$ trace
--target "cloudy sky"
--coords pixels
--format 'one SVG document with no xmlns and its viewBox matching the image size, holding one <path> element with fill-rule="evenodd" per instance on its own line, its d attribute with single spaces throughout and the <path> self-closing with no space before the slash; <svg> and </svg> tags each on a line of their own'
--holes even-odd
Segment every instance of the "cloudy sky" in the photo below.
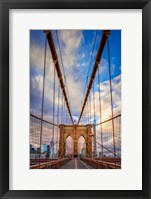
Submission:
<svg viewBox="0 0 151 199">
<path fill-rule="evenodd" d="M 74 120 L 77 122 L 78 120 L 87 87 L 87 80 L 89 83 L 90 76 L 93 68 L 94 62 L 102 34 L 102 30 L 53 30 L 52 33 L 57 53 L 59 58 L 59 62 L 65 83 L 72 114 Z M 41 117 L 41 109 L 43 77 L 44 63 L 45 35 L 42 30 L 31 30 L 30 33 L 30 112 Z M 97 123 L 111 117 L 111 107 L 110 94 L 109 75 L 108 50 L 106 44 L 102 57 L 102 59 L 99 68 L 100 83 L 98 80 L 98 72 L 94 81 L 94 90 L 96 123 Z M 110 55 L 113 98 L 114 115 L 121 113 L 121 30 L 112 30 L 109 37 Z M 53 121 L 52 115 L 53 105 L 54 64 L 51 57 L 51 52 L 47 43 L 46 58 L 46 72 L 44 96 L 44 118 L 50 121 Z M 57 76 L 55 72 L 55 124 L 57 122 L 58 105 L 59 107 L 59 123 L 71 123 L 67 110 L 65 108 L 61 90 L 59 92 L 59 85 Z M 91 124 L 94 120 L 93 114 L 94 112 L 93 89 L 91 89 L 88 106 L 86 106 L 83 117 L 81 119 L 81 123 L 87 124 L 90 116 L 90 106 L 91 108 Z M 99 99 L 99 89 L 101 94 L 101 100 L 102 118 L 100 118 Z M 104 126 L 104 132 L 108 132 L 109 125 Z M 63 118 L 61 110 L 64 109 L 64 116 L 68 116 Z"/>
</svg>

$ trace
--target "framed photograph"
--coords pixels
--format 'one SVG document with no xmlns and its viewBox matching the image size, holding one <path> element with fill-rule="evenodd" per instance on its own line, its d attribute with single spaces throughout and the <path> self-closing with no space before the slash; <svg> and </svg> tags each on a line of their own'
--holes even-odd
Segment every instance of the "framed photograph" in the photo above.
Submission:
<svg viewBox="0 0 151 199">
<path fill-rule="evenodd" d="M 115 197 L 126 198 L 140 197 L 146 199 L 151 197 L 150 190 L 150 124 L 150 97 L 149 93 L 150 65 L 150 56 L 149 58 L 151 36 L 150 25 L 150 14 L 151 4 L 149 0 L 143 1 L 139 0 L 105 1 L 100 0 L 96 1 L 86 0 L 80 1 L 24 0 L 1 1 L 0 7 L 2 15 L 0 23 L 1 27 L 1 72 L 1 134 L 0 144 L 1 186 L 0 198 L 47 198 L 59 198 L 63 197 L 74 198 L 111 198 Z"/>
</svg>

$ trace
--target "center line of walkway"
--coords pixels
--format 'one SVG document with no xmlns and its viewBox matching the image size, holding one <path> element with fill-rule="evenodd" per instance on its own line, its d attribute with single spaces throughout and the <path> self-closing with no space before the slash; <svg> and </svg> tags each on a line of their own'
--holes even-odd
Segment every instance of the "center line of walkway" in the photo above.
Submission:
<svg viewBox="0 0 151 199">
<path fill-rule="evenodd" d="M 77 164 L 77 159 L 75 157 L 75 169 L 78 169 Z"/>
</svg>

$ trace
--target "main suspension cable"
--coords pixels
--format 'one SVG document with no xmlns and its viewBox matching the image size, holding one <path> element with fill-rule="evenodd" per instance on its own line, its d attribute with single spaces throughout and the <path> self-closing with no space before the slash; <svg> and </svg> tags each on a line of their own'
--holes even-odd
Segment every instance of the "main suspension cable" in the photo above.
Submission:
<svg viewBox="0 0 151 199">
<path fill-rule="evenodd" d="M 90 91 L 91 88 L 96 74 L 98 66 L 101 60 L 103 51 L 107 40 L 110 32 L 109 30 L 104 30 L 100 41 L 98 50 L 96 55 L 93 69 L 91 75 L 89 83 L 86 94 L 84 100 L 81 111 L 77 124 L 79 124 L 81 118 L 86 104 L 86 102 L 88 98 Z"/>
</svg>

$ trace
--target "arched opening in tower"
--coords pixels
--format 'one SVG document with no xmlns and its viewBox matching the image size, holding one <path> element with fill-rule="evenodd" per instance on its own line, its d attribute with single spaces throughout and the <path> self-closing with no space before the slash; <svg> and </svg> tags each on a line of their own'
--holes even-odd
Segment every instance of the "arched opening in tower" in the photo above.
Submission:
<svg viewBox="0 0 151 199">
<path fill-rule="evenodd" d="M 84 156 L 85 158 L 86 154 L 86 141 L 84 137 L 84 136 L 81 135 L 78 140 L 78 153 L 80 156 Z"/>
<path fill-rule="evenodd" d="M 73 155 L 73 140 L 71 136 L 68 136 L 66 140 L 66 141 L 65 145 L 66 143 L 65 150 L 65 156 L 68 157 L 72 157 Z"/>
</svg>

